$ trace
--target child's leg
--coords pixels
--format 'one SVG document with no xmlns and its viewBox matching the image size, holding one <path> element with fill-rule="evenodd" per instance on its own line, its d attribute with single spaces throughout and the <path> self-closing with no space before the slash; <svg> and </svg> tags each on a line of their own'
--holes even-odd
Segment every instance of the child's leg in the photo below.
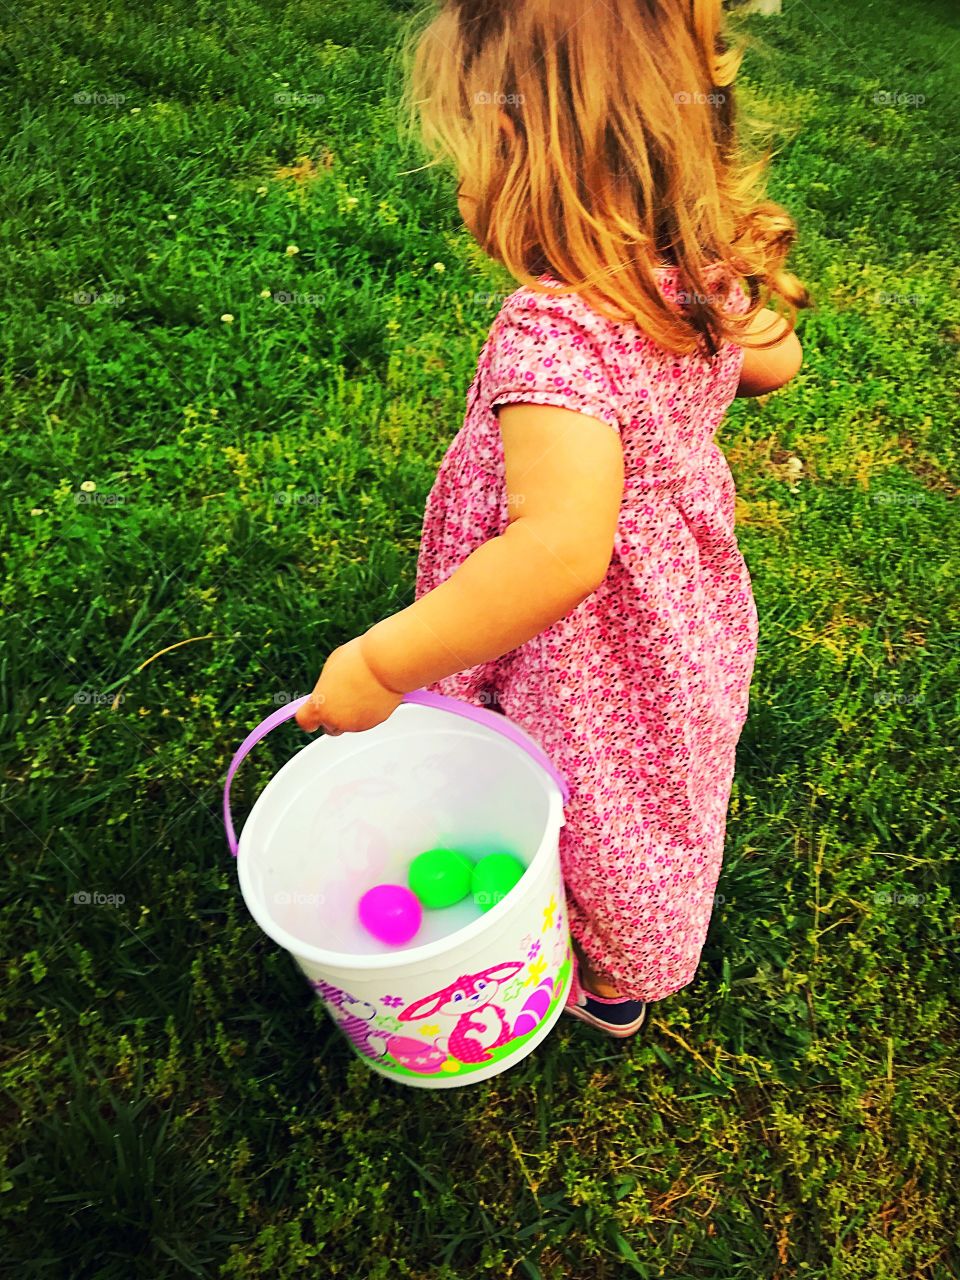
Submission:
<svg viewBox="0 0 960 1280">
<path fill-rule="evenodd" d="M 619 993 L 610 980 L 610 975 L 601 972 L 596 970 L 576 939 L 571 936 L 572 943 L 579 961 L 581 983 L 589 993 L 611 999 L 619 997 Z"/>
</svg>

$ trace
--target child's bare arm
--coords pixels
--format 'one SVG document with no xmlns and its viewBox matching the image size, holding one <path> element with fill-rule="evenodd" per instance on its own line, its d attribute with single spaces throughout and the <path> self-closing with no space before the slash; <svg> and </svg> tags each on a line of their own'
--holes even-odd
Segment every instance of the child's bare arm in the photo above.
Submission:
<svg viewBox="0 0 960 1280">
<path fill-rule="evenodd" d="M 589 416 L 559 407 L 522 404 L 501 406 L 499 420 L 504 453 L 509 524 L 503 533 L 475 549 L 447 580 L 409 607 L 376 624 L 362 638 L 362 652 L 376 678 L 397 693 L 407 693 L 511 651 L 566 615 L 601 584 L 610 564 L 624 484 L 622 450 L 619 436 L 609 425 Z"/>
<path fill-rule="evenodd" d="M 765 348 L 744 347 L 744 360 L 736 396 L 741 397 L 759 396 L 780 388 L 794 377 L 802 364 L 802 348 L 795 332 L 787 332 L 787 322 L 773 310 L 763 309 L 752 320 L 746 331 L 749 335 L 758 335 L 765 341 L 778 337 L 776 345 Z"/>
</svg>

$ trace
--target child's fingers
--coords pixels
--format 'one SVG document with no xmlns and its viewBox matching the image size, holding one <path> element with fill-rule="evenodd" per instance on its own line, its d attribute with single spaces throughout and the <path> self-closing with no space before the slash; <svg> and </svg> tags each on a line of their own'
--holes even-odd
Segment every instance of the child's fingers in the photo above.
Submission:
<svg viewBox="0 0 960 1280">
<path fill-rule="evenodd" d="M 323 725 L 322 716 L 323 699 L 311 694 L 309 699 L 295 714 L 296 723 L 306 732 L 310 733 L 314 732 Z"/>
</svg>

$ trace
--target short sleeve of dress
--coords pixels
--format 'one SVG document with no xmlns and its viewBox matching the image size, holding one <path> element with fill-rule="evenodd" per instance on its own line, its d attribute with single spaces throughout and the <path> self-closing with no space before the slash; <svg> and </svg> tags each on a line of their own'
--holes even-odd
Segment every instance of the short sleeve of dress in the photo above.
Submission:
<svg viewBox="0 0 960 1280">
<path fill-rule="evenodd" d="M 617 386 L 586 315 L 584 305 L 571 295 L 552 298 L 532 290 L 524 290 L 508 298 L 496 319 L 492 333 L 485 390 L 489 406 L 526 403 L 562 407 L 596 417 L 621 434 L 621 422 L 617 407 L 619 395 Z"/>
</svg>

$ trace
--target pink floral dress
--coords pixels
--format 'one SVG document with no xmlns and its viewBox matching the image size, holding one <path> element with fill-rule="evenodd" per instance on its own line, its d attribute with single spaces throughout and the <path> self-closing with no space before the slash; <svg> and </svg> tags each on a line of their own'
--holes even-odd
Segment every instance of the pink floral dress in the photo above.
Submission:
<svg viewBox="0 0 960 1280">
<path fill-rule="evenodd" d="M 607 973 L 623 996 L 650 1001 L 667 997 L 693 980 L 704 944 L 721 864 L 736 747 L 746 716 L 757 641 L 757 615 L 748 572 L 734 534 L 734 480 L 714 436 L 736 392 L 743 359 L 743 347 L 726 342 L 713 363 L 699 354 L 679 357 L 665 351 L 633 325 L 606 320 L 578 295 L 548 298 L 522 287 L 508 297 L 490 329 L 468 397 L 464 423 L 449 447 L 427 499 L 417 571 L 417 599 L 444 581 L 475 548 L 505 530 L 508 522 L 502 445 L 494 405 L 521 403 L 556 405 L 592 415 L 621 436 L 626 484 L 611 562 L 603 583 L 566 616 L 503 657 L 437 681 L 430 690 L 503 711 L 536 739 L 571 785 L 559 847 L 572 933 L 597 970 Z M 745 293 L 720 271 L 716 278 L 727 308 L 741 312 L 749 306 Z M 663 295 L 676 300 L 677 270 L 665 267 L 658 272 Z"/>
</svg>

